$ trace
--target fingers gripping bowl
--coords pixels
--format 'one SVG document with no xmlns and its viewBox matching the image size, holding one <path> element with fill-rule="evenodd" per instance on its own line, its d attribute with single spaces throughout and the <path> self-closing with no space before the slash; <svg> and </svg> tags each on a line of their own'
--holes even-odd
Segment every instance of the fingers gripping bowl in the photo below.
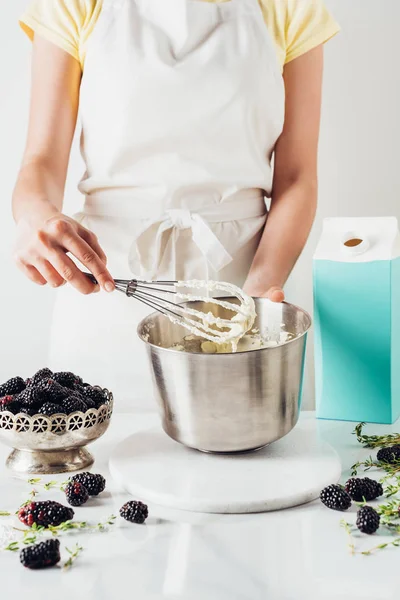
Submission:
<svg viewBox="0 0 400 600">
<path fill-rule="evenodd" d="M 305 311 L 285 302 L 281 308 L 285 330 L 293 337 L 281 345 L 228 354 L 204 354 L 196 352 L 183 352 L 171 347 L 180 343 L 187 333 L 184 329 L 175 325 L 165 316 L 155 313 L 144 319 L 139 326 L 138 335 L 146 345 L 151 367 L 155 394 L 160 410 L 164 430 L 173 439 L 189 447 L 203 451 L 221 453 L 250 451 L 260 448 L 283 437 L 291 431 L 297 422 L 300 408 L 307 332 L 311 326 L 311 318 Z M 257 317 L 255 326 L 262 332 L 270 320 L 271 302 L 265 299 L 255 299 Z M 224 307 L 195 302 L 189 305 L 203 312 L 212 311 L 222 318 L 227 318 Z"/>
</svg>

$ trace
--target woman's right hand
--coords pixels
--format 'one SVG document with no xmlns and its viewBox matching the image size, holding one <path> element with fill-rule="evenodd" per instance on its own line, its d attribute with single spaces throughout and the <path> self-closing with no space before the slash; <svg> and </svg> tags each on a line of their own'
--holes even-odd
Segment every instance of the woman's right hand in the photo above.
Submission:
<svg viewBox="0 0 400 600">
<path fill-rule="evenodd" d="M 68 253 L 75 257 L 90 272 L 94 275 L 101 288 L 108 292 L 112 292 L 115 287 L 111 276 L 106 267 L 107 259 L 95 235 L 76 221 L 64 215 L 51 205 L 48 204 L 39 208 L 28 216 L 22 216 L 17 222 L 17 236 L 14 255 L 16 264 L 25 275 L 34 282 L 40 285 L 48 284 L 56 288 L 68 283 L 82 293 L 87 294 L 99 291 L 99 287 L 91 282 L 68 255 Z"/>
</svg>

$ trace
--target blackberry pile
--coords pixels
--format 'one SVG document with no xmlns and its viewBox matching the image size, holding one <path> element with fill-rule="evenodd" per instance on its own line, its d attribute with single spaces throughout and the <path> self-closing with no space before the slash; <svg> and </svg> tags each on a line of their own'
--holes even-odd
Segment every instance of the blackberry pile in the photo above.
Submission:
<svg viewBox="0 0 400 600">
<path fill-rule="evenodd" d="M 30 378 L 24 381 L 21 377 L 15 377 L 0 385 L 0 412 L 8 411 L 14 414 L 21 412 L 28 415 L 41 414 L 49 416 L 60 413 L 67 414 L 77 411 L 85 412 L 91 408 L 98 408 L 108 401 L 102 389 L 83 382 L 82 378 L 71 372 L 52 372 L 48 367 L 40 370 Z"/>
<path fill-rule="evenodd" d="M 55 566 L 60 560 L 60 543 L 58 539 L 49 539 L 49 540 L 23 548 L 20 553 L 20 561 L 24 567 L 31 569 L 40 569 Z"/>
<path fill-rule="evenodd" d="M 322 490 L 320 494 L 320 499 L 324 505 L 331 509 L 340 511 L 344 511 L 349 509 L 351 505 L 351 497 L 343 487 L 339 485 L 330 485 Z"/>
<path fill-rule="evenodd" d="M 31 502 L 20 508 L 18 512 L 18 518 L 26 526 L 31 527 L 35 524 L 47 528 L 50 526 L 57 526 L 66 521 L 72 520 L 74 516 L 74 510 L 54 501 L 48 500 L 46 501 Z"/>
<path fill-rule="evenodd" d="M 350 479 L 346 482 L 345 487 L 346 492 L 350 495 L 351 499 L 359 502 L 366 501 L 370 501 L 375 499 L 383 495 L 383 489 L 382 485 L 378 482 L 367 477 L 363 478 L 354 478 Z"/>
<path fill-rule="evenodd" d="M 129 501 L 123 505 L 120 510 L 120 516 L 126 520 L 133 523 L 140 524 L 144 523 L 148 516 L 148 506 L 139 501 Z"/>
</svg>

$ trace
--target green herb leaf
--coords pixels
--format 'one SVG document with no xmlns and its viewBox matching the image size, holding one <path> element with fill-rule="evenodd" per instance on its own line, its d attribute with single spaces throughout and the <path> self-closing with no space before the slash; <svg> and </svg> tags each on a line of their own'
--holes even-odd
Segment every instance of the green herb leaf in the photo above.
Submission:
<svg viewBox="0 0 400 600">
<path fill-rule="evenodd" d="M 63 566 L 64 570 L 66 570 L 70 568 L 79 555 L 83 550 L 83 548 L 77 544 L 76 544 L 75 548 L 71 550 L 67 548 L 66 549 L 67 551 L 70 555 L 69 559 L 65 562 Z"/>
<path fill-rule="evenodd" d="M 19 546 L 18 542 L 13 542 L 8 545 L 8 546 L 4 548 L 4 550 L 14 552 L 19 550 Z"/>
<path fill-rule="evenodd" d="M 0 511 L 0 517 L 12 516 L 11 515 L 11 513 L 9 512 L 4 511 Z"/>
<path fill-rule="evenodd" d="M 360 423 L 354 428 L 353 434 L 356 435 L 358 442 L 366 448 L 380 448 L 400 444 L 400 433 L 389 434 L 380 436 L 373 435 L 369 436 L 363 434 L 363 429 L 366 424 L 364 423 Z"/>
</svg>

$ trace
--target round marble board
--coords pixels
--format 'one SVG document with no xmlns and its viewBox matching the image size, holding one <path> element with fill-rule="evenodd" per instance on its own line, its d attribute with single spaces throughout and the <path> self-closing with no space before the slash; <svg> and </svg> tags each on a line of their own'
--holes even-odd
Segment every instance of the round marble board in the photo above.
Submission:
<svg viewBox="0 0 400 600">
<path fill-rule="evenodd" d="M 315 421 L 301 419 L 294 430 L 284 438 L 259 451 L 244 454 L 228 455 L 205 454 L 185 447 L 172 440 L 160 429 L 142 431 L 129 436 L 117 446 L 111 456 L 109 466 L 114 479 L 138 500 L 145 501 L 170 508 L 209 513 L 246 513 L 270 511 L 296 506 L 316 499 L 322 488 L 339 480 L 341 473 L 341 465 L 337 453 L 326 443 L 317 438 Z"/>
</svg>

